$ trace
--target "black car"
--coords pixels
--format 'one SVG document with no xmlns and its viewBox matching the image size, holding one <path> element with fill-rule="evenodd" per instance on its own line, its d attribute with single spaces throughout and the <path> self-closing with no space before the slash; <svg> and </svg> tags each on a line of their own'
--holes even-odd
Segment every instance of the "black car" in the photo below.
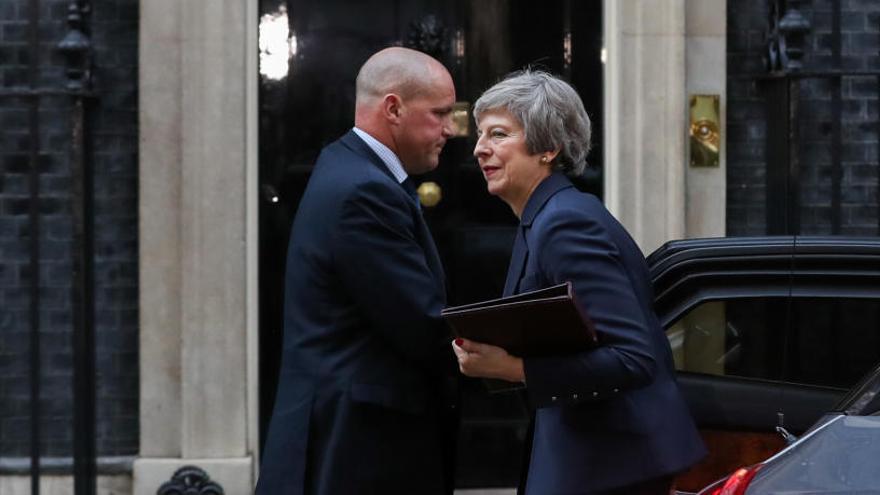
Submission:
<svg viewBox="0 0 880 495">
<path fill-rule="evenodd" d="M 673 348 L 679 381 L 710 452 L 707 458 L 678 480 L 678 490 L 695 492 L 742 467 L 756 464 L 783 450 L 788 443 L 778 429 L 799 436 L 843 399 L 848 390 L 880 361 L 880 238 L 788 237 L 698 239 L 668 242 L 648 258 L 655 289 L 655 306 Z"/>
</svg>

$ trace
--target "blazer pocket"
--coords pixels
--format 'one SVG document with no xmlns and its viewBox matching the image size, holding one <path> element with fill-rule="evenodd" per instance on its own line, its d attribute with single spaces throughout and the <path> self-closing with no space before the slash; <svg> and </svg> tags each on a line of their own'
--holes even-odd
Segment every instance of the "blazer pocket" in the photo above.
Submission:
<svg viewBox="0 0 880 495">
<path fill-rule="evenodd" d="M 420 414 L 425 412 L 427 408 L 427 394 L 423 389 L 412 387 L 404 387 L 373 384 L 353 383 L 350 388 L 351 401 L 367 403 L 412 414 Z"/>
</svg>

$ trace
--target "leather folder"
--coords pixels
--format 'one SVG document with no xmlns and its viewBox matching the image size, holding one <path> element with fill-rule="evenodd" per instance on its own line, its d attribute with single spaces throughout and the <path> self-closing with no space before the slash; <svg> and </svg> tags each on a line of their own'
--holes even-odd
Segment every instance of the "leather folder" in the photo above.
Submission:
<svg viewBox="0 0 880 495">
<path fill-rule="evenodd" d="M 513 355 L 520 357 L 559 355 L 571 354 L 595 347 L 597 341 L 595 328 L 588 316 L 577 302 L 570 281 L 555 286 L 502 298 L 444 309 L 440 314 L 448 322 L 456 336 L 501 347 Z"/>
</svg>

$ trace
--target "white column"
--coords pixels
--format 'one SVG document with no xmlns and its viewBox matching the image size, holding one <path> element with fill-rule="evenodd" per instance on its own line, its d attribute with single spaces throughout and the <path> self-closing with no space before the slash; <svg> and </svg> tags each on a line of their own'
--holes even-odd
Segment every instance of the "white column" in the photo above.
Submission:
<svg viewBox="0 0 880 495">
<path fill-rule="evenodd" d="M 610 210 L 627 228 L 645 253 L 651 252 L 667 240 L 685 236 L 685 152 L 686 148 L 685 41 L 685 0 L 606 0 L 604 4 L 606 56 L 605 75 L 605 201 Z"/>
<path fill-rule="evenodd" d="M 142 456 L 180 457 L 181 453 L 181 289 L 181 167 L 182 157 L 181 126 L 180 34 L 181 22 L 179 5 L 172 1 L 141 2 L 139 73 L 139 167 L 140 359 L 140 452 Z"/>
<path fill-rule="evenodd" d="M 151 495 L 179 466 L 196 464 L 223 486 L 227 494 L 252 493 L 254 475 L 253 453 L 256 449 L 256 270 L 255 102 L 256 3 L 231 0 L 151 0 L 140 3 L 140 175 L 141 453 L 134 466 L 134 494 Z"/>
<path fill-rule="evenodd" d="M 687 94 L 712 94 L 721 96 L 720 117 L 721 134 L 719 166 L 709 168 L 687 167 L 687 190 L 686 231 L 687 237 L 717 237 L 726 235 L 726 47 L 726 0 L 686 0 L 686 37 Z"/>
</svg>

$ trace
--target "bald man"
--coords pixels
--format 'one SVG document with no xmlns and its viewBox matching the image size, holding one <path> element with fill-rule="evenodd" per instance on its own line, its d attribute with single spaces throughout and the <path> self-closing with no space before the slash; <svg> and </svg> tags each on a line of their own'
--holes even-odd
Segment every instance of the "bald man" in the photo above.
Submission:
<svg viewBox="0 0 880 495">
<path fill-rule="evenodd" d="M 447 384 L 457 369 L 448 344 L 451 337 L 438 315 L 445 304 L 444 276 L 437 251 L 422 214 L 409 175 L 425 173 L 437 167 L 441 150 L 451 134 L 451 114 L 456 92 L 448 71 L 435 59 L 414 50 L 395 47 L 380 51 L 367 60 L 357 76 L 355 128 L 321 151 L 295 217 L 287 257 L 283 350 L 277 398 L 264 449 L 257 493 L 261 495 L 452 494 L 452 464 L 456 419 L 453 394 Z"/>
</svg>

